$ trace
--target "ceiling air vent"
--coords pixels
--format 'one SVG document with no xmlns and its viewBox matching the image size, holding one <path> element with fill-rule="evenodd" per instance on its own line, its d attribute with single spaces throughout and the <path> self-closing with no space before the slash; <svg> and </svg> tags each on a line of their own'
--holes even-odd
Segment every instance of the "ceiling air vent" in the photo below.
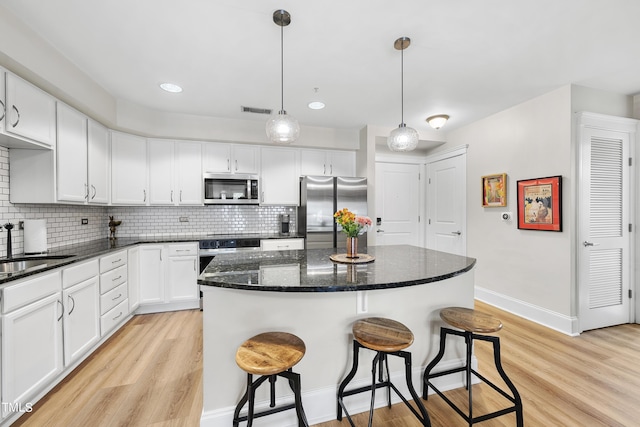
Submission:
<svg viewBox="0 0 640 427">
<path fill-rule="evenodd" d="M 241 111 L 243 112 L 260 114 L 271 115 L 272 111 L 271 109 L 259 108 L 251 107 L 241 106 Z"/>
</svg>

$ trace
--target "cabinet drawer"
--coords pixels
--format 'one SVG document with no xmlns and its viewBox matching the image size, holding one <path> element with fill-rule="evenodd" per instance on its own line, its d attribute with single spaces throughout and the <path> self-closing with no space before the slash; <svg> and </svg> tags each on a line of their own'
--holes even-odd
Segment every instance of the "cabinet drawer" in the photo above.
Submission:
<svg viewBox="0 0 640 427">
<path fill-rule="evenodd" d="M 18 284 L 9 286 L 2 290 L 2 296 L 3 313 L 7 313 L 18 308 L 41 299 L 48 296 L 61 291 L 61 282 L 60 271 L 43 275 L 39 277 L 26 280 Z"/>
<path fill-rule="evenodd" d="M 100 273 L 103 273 L 126 264 L 127 260 L 127 255 L 126 251 L 120 251 L 100 258 Z"/>
<path fill-rule="evenodd" d="M 128 300 L 126 299 L 105 314 L 101 316 L 101 335 L 104 335 L 111 330 L 118 324 L 124 320 L 129 314 L 128 307 Z"/>
<path fill-rule="evenodd" d="M 100 296 L 101 315 L 103 315 L 117 305 L 123 301 L 127 299 L 127 285 L 128 284 L 124 283 Z"/>
<path fill-rule="evenodd" d="M 100 293 L 103 294 L 126 282 L 127 280 L 127 267 L 128 266 L 124 265 L 115 269 L 102 274 L 100 277 Z"/>
<path fill-rule="evenodd" d="M 297 250 L 304 249 L 304 239 L 271 239 L 267 240 L 261 240 L 261 250 L 264 251 L 291 250 Z"/>
<path fill-rule="evenodd" d="M 99 274 L 99 265 L 98 258 L 90 261 L 69 267 L 65 268 L 62 272 L 62 280 L 63 288 L 67 288 L 74 285 L 89 279 Z"/>
<path fill-rule="evenodd" d="M 177 256 L 189 256 L 198 255 L 198 245 L 195 243 L 191 243 L 187 244 L 174 244 L 168 245 L 168 252 L 170 257 Z"/>
</svg>

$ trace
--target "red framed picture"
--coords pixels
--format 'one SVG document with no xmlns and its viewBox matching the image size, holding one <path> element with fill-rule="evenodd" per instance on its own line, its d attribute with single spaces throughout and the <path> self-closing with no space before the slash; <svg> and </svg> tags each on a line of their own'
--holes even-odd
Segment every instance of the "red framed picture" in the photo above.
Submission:
<svg viewBox="0 0 640 427">
<path fill-rule="evenodd" d="M 517 181 L 517 195 L 518 229 L 524 229 L 550 231 L 562 231 L 562 176 L 553 176 L 551 177 L 523 180 Z"/>
</svg>

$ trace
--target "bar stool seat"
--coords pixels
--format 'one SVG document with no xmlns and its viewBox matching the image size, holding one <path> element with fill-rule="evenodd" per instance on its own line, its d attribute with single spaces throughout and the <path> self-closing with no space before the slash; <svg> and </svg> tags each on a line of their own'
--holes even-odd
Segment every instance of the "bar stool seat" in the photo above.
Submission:
<svg viewBox="0 0 640 427">
<path fill-rule="evenodd" d="M 340 385 L 337 394 L 337 419 L 342 420 L 343 411 L 352 427 L 355 426 L 344 404 L 344 397 L 371 390 L 371 402 L 368 426 L 372 426 L 375 401 L 375 389 L 387 387 L 387 399 L 388 407 L 391 407 L 391 400 L 390 389 L 394 391 L 424 426 L 431 426 L 429 416 L 413 386 L 411 376 L 411 352 L 402 351 L 414 343 L 414 335 L 406 326 L 401 323 L 391 319 L 374 317 L 357 320 L 352 327 L 353 339 L 353 363 L 352 368 Z M 372 380 L 371 385 L 345 391 L 346 387 L 356 374 L 358 368 L 359 348 L 365 348 L 376 352 L 372 365 Z M 420 413 L 405 399 L 390 379 L 387 355 L 397 356 L 404 359 L 407 386 Z M 386 369 L 386 380 L 384 379 L 383 364 Z M 379 376 L 376 381 L 376 372 Z"/>
<path fill-rule="evenodd" d="M 309 427 L 302 405 L 301 396 L 300 376 L 292 371 L 292 367 L 296 365 L 303 357 L 306 351 L 306 346 L 300 338 L 292 334 L 284 332 L 267 332 L 255 336 L 245 341 L 237 350 L 235 358 L 237 364 L 243 371 L 247 372 L 247 390 L 237 405 L 234 413 L 233 426 L 237 427 L 241 421 L 247 421 L 247 427 L 252 426 L 253 419 L 279 412 L 295 408 L 297 413 L 299 426 Z M 278 376 L 287 379 L 294 394 L 295 403 L 275 407 L 275 383 Z M 254 409 L 255 399 L 255 389 L 268 379 L 270 383 L 270 409 L 256 413 Z M 248 412 L 246 416 L 240 416 L 240 412 L 248 401 Z M 253 382 L 253 375 L 261 375 L 258 379 Z"/>
<path fill-rule="evenodd" d="M 459 307 L 451 307 L 440 310 L 440 318 L 449 325 L 463 331 L 459 331 L 441 326 L 440 347 L 439 352 L 425 369 L 423 380 L 423 398 L 428 400 L 428 389 L 429 385 L 450 406 L 471 425 L 509 413 L 516 412 L 517 427 L 523 427 L 523 413 L 521 397 L 513 383 L 506 374 L 501 364 L 499 338 L 495 336 L 483 335 L 500 331 L 503 326 L 500 320 L 488 314 L 467 308 Z M 471 375 L 472 374 L 509 400 L 514 405 L 501 410 L 475 417 L 473 415 Z M 511 393 L 511 395 L 494 384 L 471 367 L 471 361 L 474 340 L 490 341 L 493 345 L 495 367 Z M 431 379 L 459 372 L 465 372 L 466 386 L 468 393 L 468 413 L 464 412 L 432 384 Z M 444 355 L 447 335 L 455 335 L 464 337 L 466 346 L 466 361 L 464 366 L 435 373 L 430 373 Z"/>
</svg>

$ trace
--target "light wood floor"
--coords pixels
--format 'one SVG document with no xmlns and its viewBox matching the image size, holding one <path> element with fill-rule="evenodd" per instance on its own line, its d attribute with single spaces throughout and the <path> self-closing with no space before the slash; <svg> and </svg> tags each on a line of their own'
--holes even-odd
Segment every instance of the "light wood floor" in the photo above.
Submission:
<svg viewBox="0 0 640 427">
<path fill-rule="evenodd" d="M 137 316 L 132 320 L 57 387 L 35 406 L 34 412 L 23 416 L 15 426 L 198 426 L 201 413 L 202 340 L 200 311 L 178 312 Z M 498 317 L 505 323 L 500 333 L 503 367 L 518 388 L 523 399 L 526 427 L 636 426 L 640 424 L 640 325 L 625 325 L 587 332 L 578 337 L 570 337 L 478 302 L 475 307 Z M 376 427 L 411 427 L 420 425 L 403 405 L 395 405 L 390 409 L 376 409 L 374 421 Z M 425 402 L 434 427 L 450 427 L 465 426 L 464 421 L 435 394 Z M 474 412 L 497 410 L 505 402 L 485 385 L 474 385 Z M 478 343 L 475 348 L 481 372 L 498 384 L 498 378 L 492 369 L 492 355 L 487 343 Z M 511 414 L 478 424 L 483 427 L 515 426 L 515 416 Z M 345 427 L 349 424 L 345 420 L 322 423 L 315 427 Z M 464 389 L 446 393 L 454 400 L 464 402 Z M 354 416 L 357 425 L 366 425 L 366 413 Z"/>
</svg>

